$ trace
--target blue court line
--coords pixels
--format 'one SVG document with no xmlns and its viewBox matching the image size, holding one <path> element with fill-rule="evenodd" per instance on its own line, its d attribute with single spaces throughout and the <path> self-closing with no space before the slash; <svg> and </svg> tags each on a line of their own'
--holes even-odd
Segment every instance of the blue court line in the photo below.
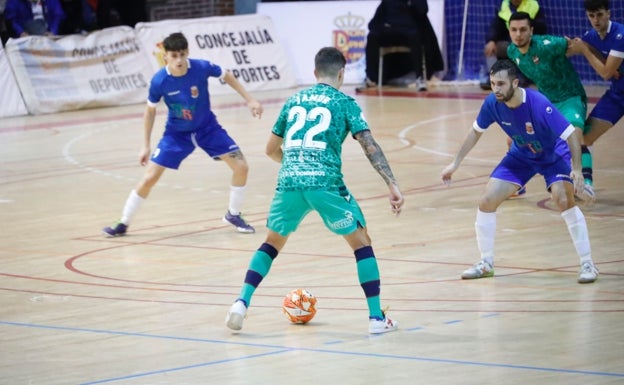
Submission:
<svg viewBox="0 0 624 385">
<path fill-rule="evenodd" d="M 113 378 L 98 380 L 91 382 L 82 383 L 78 385 L 93 385 L 125 380 L 142 377 L 166 373 L 209 366 L 241 360 L 269 356 L 290 351 L 293 349 L 283 349 L 285 350 L 271 352 L 252 355 L 231 359 L 226 359 L 214 361 L 198 364 L 185 366 L 154 371 L 141 373 Z"/>
<path fill-rule="evenodd" d="M 594 371 L 571 369 L 552 368 L 535 366 L 493 363 L 461 360 L 447 359 L 374 353 L 365 353 L 312 348 L 291 347 L 280 345 L 274 345 L 238 342 L 231 341 L 172 336 L 94 329 L 68 327 L 0 321 L 0 325 L 80 332 L 102 334 L 177 340 L 178 341 L 206 342 L 210 343 L 236 345 L 278 349 L 277 351 L 233 359 L 222 360 L 178 368 L 132 375 L 128 377 L 122 377 L 87 383 L 80 385 L 95 384 L 117 381 L 121 379 L 144 376 L 172 371 L 211 365 L 226 362 L 232 362 L 257 357 L 294 351 L 299 351 L 329 354 L 394 359 L 423 362 L 501 368 L 548 372 L 624 378 L 624 373 Z"/>
</svg>

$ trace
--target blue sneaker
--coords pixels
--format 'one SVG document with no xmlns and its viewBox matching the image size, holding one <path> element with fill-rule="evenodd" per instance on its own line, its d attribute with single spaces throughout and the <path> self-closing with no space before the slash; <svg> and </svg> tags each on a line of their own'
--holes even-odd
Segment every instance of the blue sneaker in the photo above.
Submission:
<svg viewBox="0 0 624 385">
<path fill-rule="evenodd" d="M 250 225 L 243 219 L 241 214 L 236 215 L 230 214 L 229 209 L 223 218 L 223 222 L 228 223 L 236 227 L 238 232 L 243 233 L 255 233 L 255 229 Z"/>
<path fill-rule="evenodd" d="M 112 237 L 123 236 L 126 234 L 128 225 L 118 222 L 112 226 L 103 228 L 103 233 L 108 237 Z"/>
</svg>

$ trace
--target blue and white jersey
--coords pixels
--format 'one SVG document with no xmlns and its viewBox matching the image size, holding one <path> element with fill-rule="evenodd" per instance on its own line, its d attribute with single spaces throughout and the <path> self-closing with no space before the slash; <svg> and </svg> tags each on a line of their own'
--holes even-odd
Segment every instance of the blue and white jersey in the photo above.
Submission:
<svg viewBox="0 0 624 385">
<path fill-rule="evenodd" d="M 158 71 L 152 78 L 149 90 L 148 105 L 155 106 L 163 97 L 168 109 L 168 116 L 165 129 L 181 132 L 191 132 L 196 130 L 200 127 L 210 127 L 218 124 L 215 115 L 211 109 L 208 82 L 208 77 L 222 77 L 226 74 L 221 67 L 205 60 L 188 59 L 188 72 L 182 76 L 172 76 L 168 71 L 166 66 Z"/>
<path fill-rule="evenodd" d="M 590 29 L 583 35 L 582 39 L 595 48 L 606 58 L 610 55 L 620 58 L 624 58 L 624 24 L 617 23 L 611 21 L 609 24 L 608 31 L 604 39 L 601 39 L 599 33 L 594 29 Z M 618 70 L 620 74 L 619 80 L 614 77 L 610 79 L 611 85 L 611 90 L 621 95 L 624 94 L 624 60 Z"/>
<path fill-rule="evenodd" d="M 495 96 L 492 92 L 485 100 L 473 125 L 474 129 L 483 133 L 495 121 L 513 141 L 509 153 L 517 155 L 522 158 L 542 163 L 551 163 L 563 155 L 562 151 L 569 151 L 566 141 L 569 135 L 573 134 L 575 129 L 544 95 L 534 89 L 519 89 L 523 94 L 522 104 L 515 108 L 508 107 L 505 103 L 497 101 Z"/>
</svg>

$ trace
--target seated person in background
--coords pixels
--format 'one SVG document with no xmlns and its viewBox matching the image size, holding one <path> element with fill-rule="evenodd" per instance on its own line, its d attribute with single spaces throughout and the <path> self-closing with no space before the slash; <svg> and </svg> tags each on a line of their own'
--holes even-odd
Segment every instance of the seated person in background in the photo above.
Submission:
<svg viewBox="0 0 624 385">
<path fill-rule="evenodd" d="M 480 85 L 482 89 L 487 90 L 491 89 L 489 75 L 490 69 L 497 60 L 507 58 L 507 48 L 510 42 L 509 31 L 509 20 L 512 14 L 516 12 L 526 12 L 531 16 L 534 33 L 538 35 L 545 35 L 547 31 L 543 10 L 541 9 L 537 0 L 502 0 L 502 2 L 496 16 L 491 22 L 486 39 L 486 44 L 484 48 L 484 52 L 486 63 L 483 73 L 481 74 Z"/>
<path fill-rule="evenodd" d="M 65 16 L 61 4 L 59 0 L 7 0 L 4 14 L 6 25 L 10 32 L 12 37 L 16 38 L 31 35 L 59 35 L 61 23 Z"/>
<path fill-rule="evenodd" d="M 406 46 L 410 48 L 409 58 L 405 66 L 384 66 L 385 80 L 401 77 L 406 81 L 404 85 L 416 87 L 420 90 L 426 90 L 426 80 L 430 79 L 434 73 L 445 69 L 442 56 L 435 33 L 427 16 L 428 10 L 427 0 L 382 0 L 368 26 L 369 30 L 366 49 L 366 87 L 375 86 L 380 81 L 379 66 L 379 46 Z M 423 68 L 423 61 L 426 66 L 426 72 Z"/>
</svg>

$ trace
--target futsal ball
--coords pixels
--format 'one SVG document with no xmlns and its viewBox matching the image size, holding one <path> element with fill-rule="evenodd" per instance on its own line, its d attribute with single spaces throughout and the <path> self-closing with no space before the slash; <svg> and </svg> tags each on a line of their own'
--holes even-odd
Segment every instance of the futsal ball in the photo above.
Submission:
<svg viewBox="0 0 624 385">
<path fill-rule="evenodd" d="M 284 313 L 290 321 L 295 324 L 304 324 L 310 321 L 315 316 L 316 312 L 315 306 L 317 302 L 316 296 L 304 289 L 296 289 L 287 294 L 283 301 L 282 309 Z"/>
</svg>

